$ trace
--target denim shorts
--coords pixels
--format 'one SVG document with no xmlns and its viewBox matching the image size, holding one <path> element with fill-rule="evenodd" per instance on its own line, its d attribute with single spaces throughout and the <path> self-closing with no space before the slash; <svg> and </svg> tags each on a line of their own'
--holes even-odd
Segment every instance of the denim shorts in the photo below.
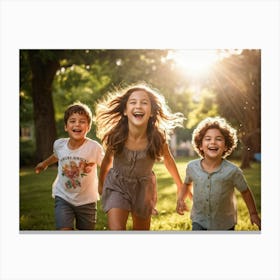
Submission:
<svg viewBox="0 0 280 280">
<path fill-rule="evenodd" d="M 199 224 L 195 222 L 193 222 L 192 225 L 192 230 L 194 231 L 203 230 L 207 230 L 209 229 L 205 228 Z M 235 228 L 235 226 L 234 226 L 231 228 L 226 230 L 234 230 Z"/>
<path fill-rule="evenodd" d="M 83 230 L 94 230 L 97 218 L 97 206 L 95 202 L 79 206 L 75 206 L 71 204 L 65 200 L 60 197 L 56 196 L 55 199 L 55 215 L 56 229 L 58 230 L 64 228 L 69 228 Z"/>
</svg>

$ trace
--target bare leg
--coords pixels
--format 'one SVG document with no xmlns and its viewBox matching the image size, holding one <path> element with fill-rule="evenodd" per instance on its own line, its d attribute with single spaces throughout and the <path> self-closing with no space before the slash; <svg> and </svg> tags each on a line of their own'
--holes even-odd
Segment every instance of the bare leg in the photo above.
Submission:
<svg viewBox="0 0 280 280">
<path fill-rule="evenodd" d="M 128 219 L 129 211 L 122 209 L 117 208 L 113 208 L 109 210 L 107 214 L 108 220 L 108 226 L 110 230 L 126 230 L 126 224 Z"/>
<path fill-rule="evenodd" d="M 134 214 L 132 214 L 133 226 L 133 230 L 150 230 L 150 228 L 151 216 L 150 216 L 146 219 L 141 218 L 137 216 Z"/>
</svg>

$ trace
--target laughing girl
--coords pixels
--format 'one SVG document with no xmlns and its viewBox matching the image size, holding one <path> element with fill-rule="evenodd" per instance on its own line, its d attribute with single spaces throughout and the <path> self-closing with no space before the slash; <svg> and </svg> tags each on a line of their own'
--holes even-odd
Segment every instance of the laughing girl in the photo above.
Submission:
<svg viewBox="0 0 280 280">
<path fill-rule="evenodd" d="M 99 193 L 102 194 L 102 200 L 103 210 L 107 213 L 109 230 L 126 230 L 126 226 L 129 214 L 131 213 L 133 224 L 133 230 L 150 230 L 151 216 L 157 212 L 155 208 L 157 199 L 156 180 L 155 175 L 152 170 L 155 161 L 163 158 L 165 166 L 173 178 L 177 186 L 177 191 L 179 191 L 182 185 L 182 181 L 180 177 L 173 157 L 170 152 L 167 142 L 171 133 L 175 127 L 181 126 L 184 118 L 182 114 L 178 113 L 172 114 L 166 104 L 163 96 L 155 90 L 145 84 L 141 83 L 119 90 L 110 94 L 101 102 L 97 105 L 96 114 L 97 133 L 106 149 L 105 156 L 100 169 L 99 186 Z"/>
</svg>

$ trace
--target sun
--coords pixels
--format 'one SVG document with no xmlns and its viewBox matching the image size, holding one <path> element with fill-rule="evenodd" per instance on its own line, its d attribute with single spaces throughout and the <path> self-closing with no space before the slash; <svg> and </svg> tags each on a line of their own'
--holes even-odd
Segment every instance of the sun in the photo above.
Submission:
<svg viewBox="0 0 280 280">
<path fill-rule="evenodd" d="M 171 50 L 169 53 L 168 57 L 174 61 L 176 66 L 182 71 L 191 76 L 199 76 L 204 74 L 208 72 L 215 63 L 220 60 L 220 53 L 216 50 Z"/>
</svg>

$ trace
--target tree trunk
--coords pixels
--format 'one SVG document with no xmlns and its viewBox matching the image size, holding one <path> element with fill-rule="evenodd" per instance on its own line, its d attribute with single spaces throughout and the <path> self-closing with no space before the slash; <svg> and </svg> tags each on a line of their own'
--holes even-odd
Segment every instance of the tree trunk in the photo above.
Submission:
<svg viewBox="0 0 280 280">
<path fill-rule="evenodd" d="M 260 129 L 255 129 L 253 132 L 241 138 L 243 139 L 241 139 L 244 149 L 244 150 L 242 154 L 242 160 L 240 168 L 243 169 L 250 168 L 251 166 L 250 164 L 252 159 L 254 158 L 254 154 L 256 153 L 260 153 L 261 151 L 261 133 Z"/>
<path fill-rule="evenodd" d="M 251 163 L 252 153 L 249 149 L 248 145 L 242 141 L 243 143 L 243 147 L 242 158 L 240 168 L 243 169 L 247 169 L 251 168 L 250 161 Z"/>
<path fill-rule="evenodd" d="M 36 153 L 35 157 L 37 161 L 41 161 L 51 155 L 53 151 L 53 144 L 56 138 L 56 130 L 54 113 L 54 109 L 52 97 L 52 83 L 55 76 L 56 72 L 59 68 L 59 61 L 56 59 L 50 59 L 40 55 L 39 51 L 35 50 L 31 50 L 29 53 L 29 59 L 31 67 L 32 75 L 32 93 L 34 116 L 35 131 L 36 145 Z"/>
</svg>

